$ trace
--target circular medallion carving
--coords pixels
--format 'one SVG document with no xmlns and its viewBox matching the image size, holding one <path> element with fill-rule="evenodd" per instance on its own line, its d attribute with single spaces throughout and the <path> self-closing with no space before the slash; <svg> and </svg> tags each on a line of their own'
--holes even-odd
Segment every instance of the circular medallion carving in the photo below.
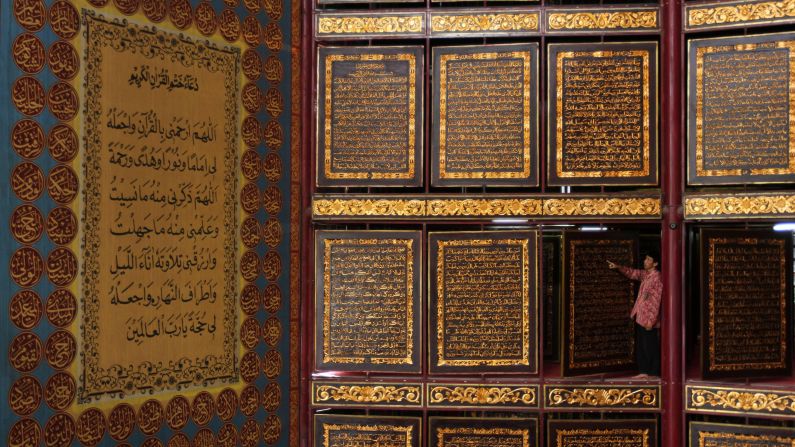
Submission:
<svg viewBox="0 0 795 447">
<path fill-rule="evenodd" d="M 268 412 L 275 412 L 278 408 L 281 403 L 281 390 L 279 386 L 273 382 L 269 382 L 263 390 L 262 395 L 262 404 L 264 409 Z"/>
<path fill-rule="evenodd" d="M 35 285 L 39 280 L 44 270 L 44 262 L 41 256 L 37 250 L 31 247 L 21 247 L 12 254 L 9 267 L 11 278 L 19 285 L 23 287 L 29 287 Z"/>
<path fill-rule="evenodd" d="M 252 150 L 246 150 L 243 154 L 241 158 L 241 171 L 244 177 L 249 180 L 255 180 L 259 176 L 260 168 L 260 158 L 257 152 Z"/>
<path fill-rule="evenodd" d="M 141 0 L 141 7 L 146 17 L 151 21 L 155 23 L 159 23 L 163 21 L 166 17 L 168 13 L 165 1 L 161 0 Z"/>
<path fill-rule="evenodd" d="M 122 441 L 128 438 L 135 427 L 136 419 L 135 411 L 131 405 L 127 404 L 119 404 L 113 408 L 108 418 L 108 430 L 110 437 L 117 441 Z"/>
<path fill-rule="evenodd" d="M 240 228 L 241 239 L 244 245 L 249 248 L 254 248 L 258 244 L 259 240 L 259 227 L 258 223 L 256 219 L 252 217 L 247 217 L 242 221 Z"/>
<path fill-rule="evenodd" d="M 250 351 L 242 355 L 240 362 L 240 370 L 241 378 L 247 383 L 253 382 L 259 375 L 259 358 L 256 352 Z"/>
<path fill-rule="evenodd" d="M 235 391 L 230 388 L 226 388 L 218 394 L 216 405 L 218 414 L 221 420 L 226 421 L 230 421 L 237 411 L 238 401 Z"/>
<path fill-rule="evenodd" d="M 260 429 L 258 424 L 254 419 L 249 419 L 244 423 L 240 433 L 240 439 L 242 447 L 254 447 L 258 445 L 260 440 Z"/>
<path fill-rule="evenodd" d="M 213 34 L 217 27 L 217 20 L 215 11 L 212 6 L 208 1 L 204 1 L 196 7 L 195 16 L 196 28 L 204 35 L 209 36 Z"/>
<path fill-rule="evenodd" d="M 281 420 L 277 415 L 273 414 L 269 414 L 266 419 L 263 425 L 262 436 L 264 442 L 268 445 L 273 445 L 277 443 L 279 439 L 281 432 Z"/>
<path fill-rule="evenodd" d="M 38 37 L 29 33 L 22 33 L 14 41 L 12 45 L 11 52 L 15 63 L 19 69 L 26 73 L 33 74 L 40 72 L 44 66 L 46 57 L 44 45 Z"/>
<path fill-rule="evenodd" d="M 38 365 L 41 359 L 42 351 L 42 347 L 41 342 L 37 335 L 30 332 L 22 332 L 13 338 L 9 346 L 9 361 L 16 371 L 25 373 L 33 371 Z"/>
<path fill-rule="evenodd" d="M 119 11 L 123 14 L 127 15 L 131 15 L 135 13 L 138 9 L 140 5 L 140 0 L 113 0 L 115 5 Z"/>
<path fill-rule="evenodd" d="M 267 312 L 272 313 L 276 313 L 281 307 L 282 296 L 281 295 L 281 290 L 277 284 L 268 284 L 263 291 L 263 302 L 264 308 Z"/>
<path fill-rule="evenodd" d="M 71 243 L 76 236 L 78 229 L 78 225 L 77 218 L 72 210 L 66 207 L 59 207 L 53 209 L 49 214 L 47 219 L 46 228 L 47 234 L 50 240 L 56 244 L 63 245 Z"/>
<path fill-rule="evenodd" d="M 169 16 L 172 23 L 179 29 L 186 29 L 192 23 L 192 14 L 193 12 L 189 0 L 169 0 Z"/>
<path fill-rule="evenodd" d="M 9 305 L 9 317 L 14 325 L 23 330 L 29 330 L 35 327 L 39 322 L 43 314 L 43 308 L 40 297 L 34 290 L 24 289 L 17 292 L 11 299 Z"/>
<path fill-rule="evenodd" d="M 80 18 L 77 10 L 70 2 L 63 0 L 58 0 L 50 6 L 49 15 L 49 19 L 50 25 L 54 33 L 61 38 L 66 40 L 71 39 L 76 36 L 80 28 Z"/>
<path fill-rule="evenodd" d="M 253 47 L 259 45 L 261 37 L 261 30 L 260 25 L 255 16 L 249 16 L 244 19 L 242 26 L 242 32 L 243 40 L 249 45 Z"/>
<path fill-rule="evenodd" d="M 167 447 L 190 447 L 190 439 L 183 433 L 176 433 L 170 438 L 168 442 Z"/>
<path fill-rule="evenodd" d="M 246 284 L 241 292 L 241 297 L 240 301 L 241 309 L 245 314 L 250 315 L 254 315 L 258 309 L 260 301 L 259 296 L 259 292 L 255 284 Z"/>
<path fill-rule="evenodd" d="M 162 442 L 159 439 L 155 438 L 147 438 L 141 445 L 141 447 L 164 447 Z"/>
<path fill-rule="evenodd" d="M 45 141 L 43 129 L 36 121 L 28 119 L 22 119 L 15 124 L 11 132 L 11 144 L 16 153 L 23 158 L 34 159 L 42 153 Z"/>
<path fill-rule="evenodd" d="M 51 293 L 47 300 L 45 307 L 45 311 L 48 319 L 52 325 L 63 328 L 71 324 L 75 319 L 77 311 L 77 304 L 76 299 L 72 293 L 66 289 L 58 289 Z"/>
<path fill-rule="evenodd" d="M 284 6 L 283 0 L 263 0 L 265 10 L 267 14 L 272 20 L 277 21 L 281 18 L 283 14 Z"/>
<path fill-rule="evenodd" d="M 192 416 L 196 425 L 203 426 L 209 423 L 212 419 L 215 411 L 214 404 L 214 400 L 211 394 L 205 391 L 198 394 L 194 399 L 192 405 Z"/>
<path fill-rule="evenodd" d="M 77 420 L 77 437 L 84 446 L 95 446 L 99 444 L 104 436 L 107 424 L 103 412 L 95 408 L 90 408 L 82 413 Z"/>
<path fill-rule="evenodd" d="M 283 98 L 281 94 L 278 90 L 274 88 L 270 88 L 266 93 L 263 100 L 264 106 L 266 110 L 272 117 L 277 118 L 282 112 L 284 108 L 284 102 Z"/>
<path fill-rule="evenodd" d="M 262 195 L 263 205 L 263 209 L 271 215 L 277 215 L 281 211 L 282 207 L 282 195 L 281 191 L 278 186 L 272 185 L 268 185 L 265 189 Z"/>
<path fill-rule="evenodd" d="M 48 102 L 50 110 L 55 117 L 62 121 L 71 121 L 76 115 L 79 108 L 79 102 L 77 93 L 71 85 L 65 82 L 59 82 L 51 87 L 48 96 Z"/>
<path fill-rule="evenodd" d="M 262 268 L 263 274 L 268 281 L 275 282 L 278 278 L 280 276 L 282 267 L 280 255 L 276 252 L 271 250 L 272 251 L 268 251 L 262 261 Z"/>
<path fill-rule="evenodd" d="M 79 184 L 77 175 L 71 167 L 66 165 L 61 164 L 52 169 L 49 174 L 47 180 L 47 187 L 49 195 L 56 203 L 62 204 L 68 204 L 73 201 L 77 194 L 79 189 Z"/>
<path fill-rule="evenodd" d="M 211 430 L 207 428 L 203 428 L 198 431 L 195 436 L 193 442 L 193 447 L 215 447 L 216 443 L 215 436 Z"/>
<path fill-rule="evenodd" d="M 44 392 L 44 399 L 48 406 L 54 410 L 59 411 L 64 410 L 70 406 L 75 398 L 76 392 L 76 384 L 74 378 L 69 374 L 65 372 L 57 372 L 47 380 Z"/>
<path fill-rule="evenodd" d="M 71 161 L 76 157 L 79 147 L 79 142 L 76 132 L 68 125 L 63 123 L 59 123 L 52 128 L 49 133 L 47 139 L 47 144 L 51 155 L 56 161 L 64 163 Z"/>
<path fill-rule="evenodd" d="M 146 435 L 152 435 L 160 429 L 163 421 L 163 408 L 159 401 L 151 399 L 142 404 L 138 412 L 138 425 L 141 431 Z"/>
<path fill-rule="evenodd" d="M 242 390 L 240 397 L 240 409 L 243 414 L 250 417 L 253 416 L 259 407 L 259 392 L 255 385 L 249 385 Z"/>
<path fill-rule="evenodd" d="M 21 243 L 26 244 L 30 244 L 40 239 L 44 229 L 44 219 L 37 207 L 29 204 L 23 204 L 14 209 L 11 215 L 10 224 L 10 229 L 14 238 Z"/>
<path fill-rule="evenodd" d="M 254 13 L 258 12 L 260 9 L 260 0 L 243 0 L 243 3 L 245 7 L 249 12 Z"/>
<path fill-rule="evenodd" d="M 54 284 L 61 287 L 69 285 L 74 280 L 77 275 L 78 269 L 78 262 L 76 257 L 72 251 L 65 247 L 59 247 L 50 252 L 48 257 L 46 267 L 49 280 Z"/>
<path fill-rule="evenodd" d="M 255 147 L 259 144 L 261 131 L 260 123 L 256 118 L 252 116 L 248 116 L 243 120 L 241 134 L 244 141 L 246 145 L 251 147 Z"/>
<path fill-rule="evenodd" d="M 33 419 L 21 419 L 11 426 L 11 429 L 8 433 L 8 445 L 13 446 L 18 446 L 33 447 L 38 446 L 41 442 L 41 428 Z"/>
<path fill-rule="evenodd" d="M 240 22 L 238 17 L 232 9 L 226 9 L 220 14 L 219 25 L 219 30 L 221 35 L 229 42 L 235 42 L 240 37 Z"/>
<path fill-rule="evenodd" d="M 284 136 L 283 131 L 281 127 L 277 122 L 272 120 L 267 123 L 263 131 L 263 138 L 265 141 L 267 147 L 271 150 L 276 151 L 280 149 L 282 145 L 284 140 Z M 279 171 L 279 176 L 281 175 Z M 279 157 L 275 155 L 275 153 L 274 156 Z"/>
<path fill-rule="evenodd" d="M 20 200 L 27 201 L 33 201 L 40 197 L 43 191 L 45 184 L 43 172 L 36 164 L 29 162 L 23 162 L 16 166 L 12 172 L 11 177 L 11 187 L 15 194 Z"/>
<path fill-rule="evenodd" d="M 21 416 L 27 416 L 35 412 L 40 406 L 43 391 L 40 383 L 35 377 L 29 376 L 22 376 L 14 382 L 9 391 L 9 406 L 14 413 Z"/>
<path fill-rule="evenodd" d="M 48 337 L 45 348 L 45 353 L 48 361 L 53 368 L 58 369 L 63 369 L 69 366 L 75 358 L 77 351 L 77 345 L 74 336 L 69 332 L 65 330 L 58 330 Z"/>
<path fill-rule="evenodd" d="M 256 84 L 249 82 L 243 88 L 241 95 L 242 104 L 247 112 L 254 114 L 258 112 L 262 101 L 262 92 Z"/>
<path fill-rule="evenodd" d="M 172 398 L 167 405 L 165 409 L 165 420 L 169 427 L 175 431 L 184 428 L 188 423 L 190 416 L 190 404 L 186 397 L 180 395 Z"/>
<path fill-rule="evenodd" d="M 263 371 L 266 377 L 271 380 L 276 378 L 280 374 L 282 367 L 282 359 L 281 355 L 278 351 L 274 350 L 269 350 L 266 354 L 262 362 L 263 366 Z"/>
<path fill-rule="evenodd" d="M 263 324 L 262 329 L 262 337 L 266 344 L 274 348 L 282 337 L 282 328 L 280 320 L 274 316 L 272 316 L 266 320 Z"/>
<path fill-rule="evenodd" d="M 283 66 L 280 60 L 274 55 L 270 55 L 264 63 L 263 67 L 263 71 L 265 75 L 266 79 L 272 83 L 277 84 L 283 79 Z"/>
<path fill-rule="evenodd" d="M 258 80 L 261 76 L 262 72 L 262 60 L 256 49 L 250 48 L 244 51 L 242 59 L 242 68 L 243 72 L 248 79 L 252 81 Z"/>
<path fill-rule="evenodd" d="M 263 38 L 266 46 L 270 50 L 275 53 L 280 51 L 283 46 L 283 35 L 277 23 L 271 22 L 265 26 L 263 34 Z"/>
<path fill-rule="evenodd" d="M 13 7 L 14 16 L 18 24 L 23 28 L 32 32 L 39 31 L 44 25 L 46 21 L 46 8 L 43 0 L 14 0 Z"/>
<path fill-rule="evenodd" d="M 44 109 L 46 102 L 45 90 L 41 83 L 35 78 L 28 76 L 24 76 L 17 79 L 12 86 L 11 94 L 11 98 L 17 109 L 22 114 L 28 116 L 35 116 L 40 114 Z"/>
<path fill-rule="evenodd" d="M 260 330 L 258 321 L 253 318 L 248 318 L 241 324 L 240 333 L 240 339 L 241 343 L 245 348 L 250 350 L 254 348 L 259 341 Z"/>
<path fill-rule="evenodd" d="M 217 442 L 218 447 L 233 447 L 238 445 L 238 437 L 236 428 L 231 424 L 226 424 L 219 430 Z"/>
<path fill-rule="evenodd" d="M 281 159 L 278 154 L 270 152 L 266 155 L 263 164 L 263 172 L 267 180 L 274 183 L 279 181 L 282 175 L 282 163 Z"/>
<path fill-rule="evenodd" d="M 245 280 L 249 282 L 253 282 L 257 278 L 259 271 L 259 257 L 255 252 L 251 251 L 247 251 L 241 258 L 240 263 L 240 267 L 241 275 Z"/>
<path fill-rule="evenodd" d="M 71 80 L 78 74 L 80 60 L 77 51 L 71 43 L 64 41 L 56 41 L 50 48 L 47 55 L 48 64 L 51 70 L 59 79 L 66 80 Z"/>
<path fill-rule="evenodd" d="M 248 214 L 252 214 L 256 213 L 259 208 L 259 190 L 256 184 L 252 183 L 246 183 L 241 190 L 240 196 L 241 203 L 241 207 L 244 212 Z"/>
<path fill-rule="evenodd" d="M 44 430 L 44 436 L 45 446 L 50 447 L 68 447 L 72 445 L 76 432 L 76 425 L 72 417 L 64 413 L 57 413 L 50 418 L 46 424 Z"/>
<path fill-rule="evenodd" d="M 269 218 L 265 223 L 262 228 L 262 238 L 266 245 L 274 249 L 281 241 L 283 236 L 281 223 L 277 219 L 273 218 Z"/>
</svg>

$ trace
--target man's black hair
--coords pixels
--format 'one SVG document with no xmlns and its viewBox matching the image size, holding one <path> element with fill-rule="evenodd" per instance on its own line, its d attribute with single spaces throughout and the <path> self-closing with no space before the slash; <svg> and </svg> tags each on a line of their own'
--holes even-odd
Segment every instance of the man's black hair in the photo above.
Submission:
<svg viewBox="0 0 795 447">
<path fill-rule="evenodd" d="M 661 266 L 661 258 L 659 252 L 655 250 L 651 250 L 646 250 L 642 255 L 641 260 L 646 258 L 644 257 L 648 256 L 650 257 L 659 265 L 657 266 Z"/>
</svg>

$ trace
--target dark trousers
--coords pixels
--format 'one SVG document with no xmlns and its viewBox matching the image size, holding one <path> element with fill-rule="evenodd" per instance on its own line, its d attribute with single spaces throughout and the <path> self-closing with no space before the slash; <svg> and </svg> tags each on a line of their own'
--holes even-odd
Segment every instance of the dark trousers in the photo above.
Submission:
<svg viewBox="0 0 795 447">
<path fill-rule="evenodd" d="M 659 328 L 654 328 L 651 330 L 647 330 L 635 322 L 636 336 L 636 356 L 639 372 L 650 375 L 659 376 L 660 372 L 660 356 L 659 333 Z"/>
</svg>

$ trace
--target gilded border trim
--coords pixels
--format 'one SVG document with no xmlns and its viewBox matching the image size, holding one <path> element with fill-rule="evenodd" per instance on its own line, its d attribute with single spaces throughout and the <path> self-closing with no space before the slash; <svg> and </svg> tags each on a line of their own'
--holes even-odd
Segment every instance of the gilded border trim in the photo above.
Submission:
<svg viewBox="0 0 795 447">
<path fill-rule="evenodd" d="M 795 193 L 789 192 L 773 192 L 760 194 L 689 194 L 684 197 L 684 219 L 737 219 L 783 217 L 795 217 Z"/>
<path fill-rule="evenodd" d="M 545 408 L 583 409 L 587 410 L 602 409 L 661 409 L 660 399 L 661 393 L 660 385 L 638 387 L 626 385 L 595 386 L 583 387 L 547 384 L 544 387 L 544 404 Z"/>
<path fill-rule="evenodd" d="M 454 384 L 442 384 L 428 383 L 426 387 L 426 401 L 428 407 L 461 407 L 484 408 L 527 408 L 532 409 L 539 408 L 538 395 L 540 387 L 535 384 Z"/>
<path fill-rule="evenodd" d="M 465 35 L 475 33 L 479 35 L 526 35 L 540 33 L 540 11 L 501 11 L 500 12 L 475 14 L 469 13 L 430 13 L 430 34 L 435 37 L 446 36 Z"/>
<path fill-rule="evenodd" d="M 424 13 L 385 13 L 327 14 L 320 13 L 315 15 L 315 33 L 317 38 L 330 38 L 374 36 L 391 36 L 408 37 L 425 36 L 426 30 L 426 17 Z"/>
<path fill-rule="evenodd" d="M 718 3 L 684 6 L 684 27 L 685 31 L 696 30 L 705 30 L 748 26 L 753 25 L 766 25 L 774 23 L 790 23 L 795 22 L 795 0 L 785 0 L 781 1 L 746 1 L 727 3 Z"/>
<path fill-rule="evenodd" d="M 407 408 L 422 408 L 424 392 L 421 384 L 353 382 L 338 383 L 334 382 L 312 382 L 311 405 L 323 407 L 349 407 L 372 406 L 383 406 Z"/>
<path fill-rule="evenodd" d="M 314 219 L 347 218 L 369 219 L 402 218 L 416 219 L 421 218 L 437 219 L 499 217 L 524 217 L 540 219 L 565 217 L 584 218 L 628 218 L 659 219 L 662 215 L 661 197 L 657 196 L 630 196 L 609 198 L 591 197 L 529 196 L 507 196 L 460 199 L 438 196 L 410 196 L 383 198 L 375 196 L 361 196 L 317 195 L 313 198 L 312 213 Z M 795 209 L 795 195 L 793 195 L 793 206 Z"/>
<path fill-rule="evenodd" d="M 545 29 L 546 33 L 571 32 L 593 32 L 597 31 L 608 32 L 625 32 L 630 31 L 647 32 L 660 30 L 659 15 L 659 8 L 638 8 L 625 10 L 607 9 L 596 9 L 592 10 L 572 9 L 549 10 L 546 12 Z"/>
<path fill-rule="evenodd" d="M 792 391 L 745 388 L 738 388 L 685 385 L 685 407 L 687 411 L 701 413 L 738 413 L 744 415 L 759 415 L 768 416 L 772 415 L 795 416 L 795 395 Z"/>
</svg>

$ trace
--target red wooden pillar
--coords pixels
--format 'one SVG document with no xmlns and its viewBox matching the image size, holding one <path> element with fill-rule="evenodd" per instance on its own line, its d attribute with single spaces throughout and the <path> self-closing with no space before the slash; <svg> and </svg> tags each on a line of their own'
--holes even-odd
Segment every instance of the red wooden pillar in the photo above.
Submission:
<svg viewBox="0 0 795 447">
<path fill-rule="evenodd" d="M 661 139 L 663 209 L 662 246 L 662 277 L 664 285 L 663 316 L 661 337 L 662 353 L 662 444 L 666 447 L 681 447 L 685 445 L 685 431 L 683 411 L 683 359 L 684 355 L 683 334 L 684 321 L 682 283 L 684 262 L 682 216 L 684 131 L 683 82 L 684 77 L 682 47 L 682 0 L 664 0 L 662 5 L 661 80 L 661 104 L 662 108 Z"/>
</svg>

